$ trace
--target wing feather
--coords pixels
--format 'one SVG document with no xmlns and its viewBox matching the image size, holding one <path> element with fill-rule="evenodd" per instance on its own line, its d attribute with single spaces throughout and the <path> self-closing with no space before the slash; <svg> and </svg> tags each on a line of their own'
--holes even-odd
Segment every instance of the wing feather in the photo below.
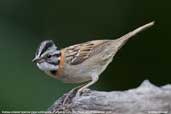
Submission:
<svg viewBox="0 0 171 114">
<path fill-rule="evenodd" d="M 65 60 L 68 64 L 72 65 L 76 65 L 81 63 L 85 61 L 85 60 L 90 58 L 92 56 L 96 54 L 101 52 L 102 50 L 103 47 L 104 49 L 104 44 L 106 45 L 107 42 L 109 42 L 109 40 L 94 40 L 96 41 L 91 41 L 79 44 L 74 45 L 63 49 L 64 51 L 65 56 Z"/>
</svg>

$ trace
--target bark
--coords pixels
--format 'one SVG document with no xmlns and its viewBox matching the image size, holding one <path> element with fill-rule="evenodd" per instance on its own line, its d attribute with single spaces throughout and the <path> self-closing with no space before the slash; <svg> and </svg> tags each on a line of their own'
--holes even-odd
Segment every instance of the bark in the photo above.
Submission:
<svg viewBox="0 0 171 114">
<path fill-rule="evenodd" d="M 167 85 L 160 87 L 158 87 L 152 84 L 147 80 L 145 80 L 138 88 L 122 91 L 103 92 L 103 91 L 88 90 L 84 92 L 81 96 L 75 96 L 77 90 L 71 91 L 60 98 L 48 109 L 49 112 L 54 113 L 60 113 L 81 114 L 171 114 L 171 85 Z M 64 99 L 69 95 L 69 97 L 66 103 L 64 105 L 63 103 Z"/>
</svg>

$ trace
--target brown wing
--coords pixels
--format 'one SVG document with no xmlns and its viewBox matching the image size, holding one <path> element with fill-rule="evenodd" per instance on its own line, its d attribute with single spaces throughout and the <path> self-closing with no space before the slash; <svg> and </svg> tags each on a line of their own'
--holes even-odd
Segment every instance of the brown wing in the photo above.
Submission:
<svg viewBox="0 0 171 114">
<path fill-rule="evenodd" d="M 65 62 L 66 62 L 71 65 L 75 65 L 79 64 L 83 62 L 90 57 L 96 54 L 101 52 L 102 49 L 107 42 L 109 42 L 109 40 L 94 40 L 96 41 L 91 41 L 79 44 L 74 45 L 63 49 L 64 50 L 65 58 Z"/>
</svg>

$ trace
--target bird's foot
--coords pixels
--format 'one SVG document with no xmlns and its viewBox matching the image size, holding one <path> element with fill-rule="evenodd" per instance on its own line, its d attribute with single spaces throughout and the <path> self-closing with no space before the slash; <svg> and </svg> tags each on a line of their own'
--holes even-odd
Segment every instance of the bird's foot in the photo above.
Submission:
<svg viewBox="0 0 171 114">
<path fill-rule="evenodd" d="M 69 104 L 70 103 L 72 99 L 75 95 L 77 92 L 78 87 L 77 89 L 77 87 L 71 90 L 67 93 L 66 94 L 62 104 L 65 105 L 65 104 Z"/>
<path fill-rule="evenodd" d="M 80 97 L 83 93 L 86 93 L 90 91 L 91 90 L 86 88 L 84 89 L 79 89 L 76 94 L 76 97 Z"/>
<path fill-rule="evenodd" d="M 82 94 L 83 93 L 89 91 L 89 89 L 86 89 L 82 88 L 85 84 L 84 83 L 83 85 L 76 87 L 71 90 L 67 93 L 66 94 L 62 104 L 65 105 L 65 104 L 69 104 L 72 100 L 72 98 L 76 97 L 80 97 Z"/>
</svg>

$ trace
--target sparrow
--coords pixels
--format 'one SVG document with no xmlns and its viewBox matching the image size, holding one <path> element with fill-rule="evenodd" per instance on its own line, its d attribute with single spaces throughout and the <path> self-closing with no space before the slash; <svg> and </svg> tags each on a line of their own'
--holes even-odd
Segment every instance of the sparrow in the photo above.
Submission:
<svg viewBox="0 0 171 114">
<path fill-rule="evenodd" d="M 46 40 L 42 42 L 41 43 L 38 48 L 35 54 L 35 58 L 33 60 L 37 65 L 39 69 L 43 71 L 50 76 L 57 79 L 61 80 L 66 83 L 77 83 L 88 82 L 78 90 L 78 94 L 84 90 L 85 89 L 97 82 L 101 73 L 106 69 L 108 65 L 112 62 L 113 58 L 118 51 L 130 38 L 138 33 L 143 30 L 150 27 L 155 23 L 151 22 L 136 29 L 117 39 L 115 39 L 109 40 L 111 39 L 97 40 L 89 41 L 82 43 L 77 44 L 61 49 L 55 45 L 55 43 L 51 40 Z"/>
</svg>

